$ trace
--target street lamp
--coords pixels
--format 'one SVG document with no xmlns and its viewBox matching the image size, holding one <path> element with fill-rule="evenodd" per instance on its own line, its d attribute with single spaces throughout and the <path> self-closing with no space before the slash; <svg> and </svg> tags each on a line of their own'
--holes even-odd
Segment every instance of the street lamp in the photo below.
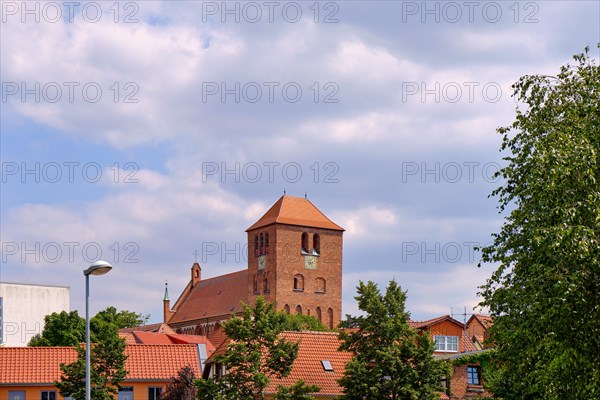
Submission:
<svg viewBox="0 0 600 400">
<path fill-rule="evenodd" d="M 87 269 L 83 271 L 86 281 L 86 400 L 91 400 L 90 365 L 90 336 L 89 313 L 89 275 L 102 275 L 108 273 L 113 267 L 106 261 L 99 260 L 94 263 Z"/>
</svg>

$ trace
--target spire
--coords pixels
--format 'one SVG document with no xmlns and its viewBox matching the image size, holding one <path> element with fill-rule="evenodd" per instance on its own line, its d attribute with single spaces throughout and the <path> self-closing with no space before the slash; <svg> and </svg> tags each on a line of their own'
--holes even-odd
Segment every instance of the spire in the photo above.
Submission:
<svg viewBox="0 0 600 400">
<path fill-rule="evenodd" d="M 168 284 L 166 280 L 165 282 L 165 291 L 163 301 L 171 301 L 169 300 L 168 289 Z"/>
</svg>

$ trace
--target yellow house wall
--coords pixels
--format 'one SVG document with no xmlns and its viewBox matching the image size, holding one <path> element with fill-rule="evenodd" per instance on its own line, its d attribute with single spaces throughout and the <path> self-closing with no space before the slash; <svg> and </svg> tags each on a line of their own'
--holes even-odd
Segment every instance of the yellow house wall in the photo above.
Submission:
<svg viewBox="0 0 600 400">
<path fill-rule="evenodd" d="M 25 391 L 25 399 L 21 400 L 41 400 L 41 391 L 57 391 L 57 400 L 62 400 L 63 398 L 58 392 L 57 388 L 51 385 L 45 386 L 35 386 L 32 385 L 28 386 L 0 386 L 0 400 L 8 400 L 8 391 Z M 148 387 L 162 387 L 164 392 L 166 386 L 166 382 L 123 382 L 121 386 L 134 386 L 134 398 L 131 400 L 148 400 Z"/>
</svg>

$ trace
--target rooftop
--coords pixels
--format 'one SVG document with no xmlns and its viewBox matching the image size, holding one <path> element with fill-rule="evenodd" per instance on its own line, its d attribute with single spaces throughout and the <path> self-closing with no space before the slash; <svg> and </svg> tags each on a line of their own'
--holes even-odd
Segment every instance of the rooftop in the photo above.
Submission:
<svg viewBox="0 0 600 400">
<path fill-rule="evenodd" d="M 313 204 L 308 199 L 284 195 L 283 195 L 260 219 L 245 231 L 249 231 L 276 223 L 289 225 L 313 227 L 340 231 L 344 231 L 344 229 L 330 220 Z"/>
</svg>

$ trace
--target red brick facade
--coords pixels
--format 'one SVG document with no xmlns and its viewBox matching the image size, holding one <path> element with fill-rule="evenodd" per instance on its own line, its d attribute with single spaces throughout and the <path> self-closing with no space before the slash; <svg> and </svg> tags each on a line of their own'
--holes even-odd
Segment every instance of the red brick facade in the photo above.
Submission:
<svg viewBox="0 0 600 400">
<path fill-rule="evenodd" d="M 299 313 L 314 316 L 321 320 L 326 326 L 333 327 L 339 324 L 341 317 L 342 259 L 342 231 L 304 226 L 295 226 L 280 224 L 275 224 L 248 231 L 248 270 L 249 276 L 248 298 L 251 303 L 260 294 L 276 304 L 277 309 L 293 313 Z M 259 258 L 264 258 L 264 265 L 260 264 Z M 303 248 L 303 234 L 305 243 Z M 267 234 L 269 239 L 266 245 Z M 263 239 L 261 244 L 261 234 Z"/>
</svg>

